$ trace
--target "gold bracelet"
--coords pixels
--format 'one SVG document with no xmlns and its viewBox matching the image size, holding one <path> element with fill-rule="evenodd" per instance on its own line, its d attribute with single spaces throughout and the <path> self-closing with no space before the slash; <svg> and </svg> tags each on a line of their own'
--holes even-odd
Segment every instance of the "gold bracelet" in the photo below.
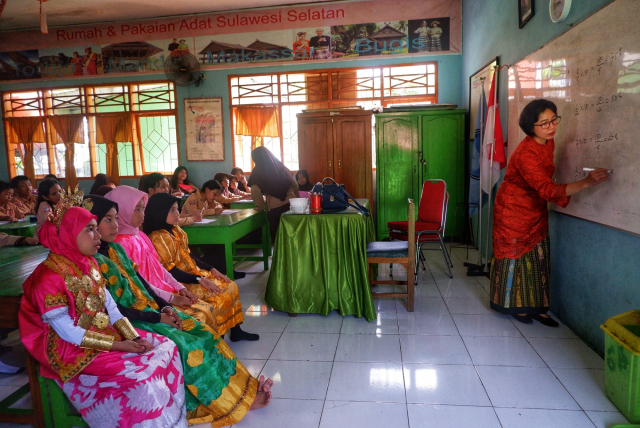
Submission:
<svg viewBox="0 0 640 428">
<path fill-rule="evenodd" d="M 114 337 L 100 333 L 89 330 L 87 330 L 84 336 L 80 345 L 81 348 L 92 349 L 102 351 L 109 351 L 112 346 L 114 341 Z"/>
<path fill-rule="evenodd" d="M 126 317 L 124 317 L 114 323 L 113 325 L 117 332 L 126 340 L 133 340 L 140 337 L 138 333 L 130 322 Z"/>
</svg>

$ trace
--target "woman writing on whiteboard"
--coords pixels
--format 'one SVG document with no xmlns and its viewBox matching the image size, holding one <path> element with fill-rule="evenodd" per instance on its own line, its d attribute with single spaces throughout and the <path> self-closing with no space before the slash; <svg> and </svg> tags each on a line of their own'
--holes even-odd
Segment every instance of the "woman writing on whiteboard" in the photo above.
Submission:
<svg viewBox="0 0 640 428">
<path fill-rule="evenodd" d="M 582 180 L 567 184 L 557 184 L 552 178 L 555 170 L 554 159 L 554 136 L 560 121 L 555 104 L 543 99 L 531 101 L 522 111 L 519 120 L 520 127 L 527 136 L 520 143 L 511 156 L 503 182 L 497 192 L 493 222 L 493 257 L 490 274 L 490 304 L 492 309 L 512 316 L 520 322 L 529 323 L 534 319 L 547 326 L 555 327 L 559 324 L 548 316 L 550 282 L 548 220 L 547 202 L 551 201 L 564 208 L 569 204 L 572 195 L 609 179 L 607 169 L 597 168 Z"/>
</svg>

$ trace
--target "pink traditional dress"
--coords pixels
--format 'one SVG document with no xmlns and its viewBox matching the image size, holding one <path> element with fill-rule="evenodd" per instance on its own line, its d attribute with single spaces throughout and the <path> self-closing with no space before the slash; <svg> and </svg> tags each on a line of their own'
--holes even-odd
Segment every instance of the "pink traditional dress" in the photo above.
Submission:
<svg viewBox="0 0 640 428">
<path fill-rule="evenodd" d="M 182 367 L 178 350 L 174 343 L 165 337 L 133 328 L 129 321 L 121 315 L 109 293 L 105 291 L 105 282 L 94 259 L 79 253 L 76 242 L 77 236 L 95 216 L 83 208 L 73 207 L 58 216 L 61 222 L 57 225 L 50 221 L 46 222 L 40 232 L 40 242 L 52 251 L 49 256 L 24 283 L 24 294 L 19 312 L 20 332 L 25 348 L 39 363 L 42 376 L 56 380 L 72 403 L 91 427 L 187 427 Z M 113 342 L 134 339 L 137 335 L 150 342 L 155 347 L 143 354 L 127 353 L 110 350 Z"/>
<path fill-rule="evenodd" d="M 145 233 L 131 224 L 131 218 L 140 199 L 144 199 L 145 205 L 149 197 L 146 193 L 128 186 L 119 186 L 104 197 L 119 204 L 119 213 L 118 221 L 119 227 L 119 233 L 115 241 L 123 247 L 129 258 L 138 265 L 140 274 L 147 280 L 158 296 L 171 303 L 174 294 L 186 287 L 178 282 L 164 267 L 160 262 L 156 249 Z M 178 310 L 211 327 L 213 331 L 218 332 L 218 324 L 214 315 L 214 309 L 212 305 L 200 299 L 199 301 L 188 308 L 174 307 Z"/>
</svg>

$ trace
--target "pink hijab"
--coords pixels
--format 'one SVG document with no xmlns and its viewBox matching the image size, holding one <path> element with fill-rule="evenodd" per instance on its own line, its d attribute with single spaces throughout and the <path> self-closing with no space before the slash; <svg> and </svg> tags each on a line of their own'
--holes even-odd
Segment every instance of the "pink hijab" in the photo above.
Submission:
<svg viewBox="0 0 640 428">
<path fill-rule="evenodd" d="M 38 234 L 40 242 L 45 248 L 49 248 L 52 253 L 61 255 L 72 261 L 81 271 L 84 275 L 89 275 L 90 269 L 95 262 L 92 257 L 83 255 L 78 249 L 77 242 L 77 236 L 92 219 L 98 218 L 85 209 L 78 207 L 72 207 L 65 212 L 60 223 L 59 232 L 55 225 L 48 220 L 44 224 Z"/>
<path fill-rule="evenodd" d="M 137 204 L 139 203 L 140 199 L 144 199 L 144 206 L 146 206 L 148 200 L 148 196 L 146 193 L 132 187 L 123 185 L 117 187 L 105 195 L 105 198 L 117 203 L 119 208 L 118 216 L 119 234 L 134 235 L 138 235 L 139 229 L 131 224 L 131 218 Z"/>
<path fill-rule="evenodd" d="M 171 292 L 175 289 L 164 280 L 165 269 L 159 261 L 157 253 L 152 243 L 144 232 L 135 227 L 131 224 L 131 218 L 135 208 L 142 197 L 146 206 L 148 199 L 148 195 L 144 192 L 128 186 L 118 186 L 104 197 L 117 203 L 119 208 L 118 219 L 119 231 L 117 236 L 115 242 L 121 244 L 127 254 L 139 267 L 140 274 L 153 286 L 165 291 Z"/>
</svg>

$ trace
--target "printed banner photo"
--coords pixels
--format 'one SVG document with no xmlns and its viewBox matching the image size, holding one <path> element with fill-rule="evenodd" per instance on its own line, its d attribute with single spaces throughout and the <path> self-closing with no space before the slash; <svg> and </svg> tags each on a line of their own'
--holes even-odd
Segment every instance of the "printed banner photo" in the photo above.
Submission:
<svg viewBox="0 0 640 428">
<path fill-rule="evenodd" d="M 444 0 L 427 0 L 420 2 L 409 0 L 371 0 L 342 3 L 324 3 L 320 6 L 291 6 L 257 10 L 159 19 L 135 22 L 52 28 L 47 35 L 35 30 L 0 33 L 0 81 L 45 78 L 74 78 L 103 74 L 119 74 L 162 71 L 167 59 L 193 54 L 204 70 L 222 67 L 236 67 L 260 63 L 274 64 L 291 61 L 324 61 L 347 60 L 388 55 L 426 55 L 461 52 L 461 3 Z"/>
</svg>

